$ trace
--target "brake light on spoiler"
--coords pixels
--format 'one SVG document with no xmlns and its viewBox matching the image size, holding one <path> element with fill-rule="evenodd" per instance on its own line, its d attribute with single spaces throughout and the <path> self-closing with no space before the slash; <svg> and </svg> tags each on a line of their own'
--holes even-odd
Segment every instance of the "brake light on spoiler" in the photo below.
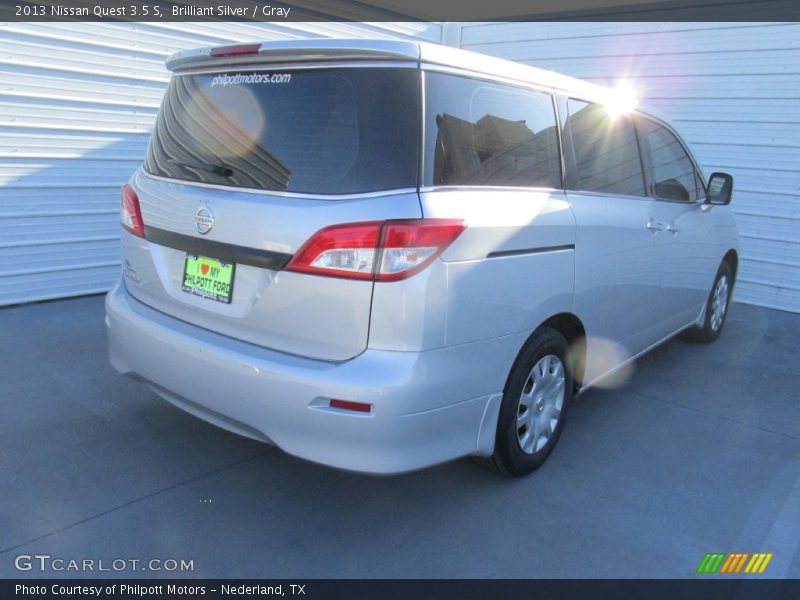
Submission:
<svg viewBox="0 0 800 600">
<path fill-rule="evenodd" d="M 286 266 L 286 270 L 325 276 L 388 282 L 405 279 L 421 271 L 440 255 L 466 228 L 465 221 L 449 219 L 409 219 L 403 220 L 375 221 L 334 225 L 320 230 L 305 243 Z"/>
<path fill-rule="evenodd" d="M 223 57 L 238 56 L 258 54 L 261 46 L 260 42 L 255 44 L 245 44 L 217 47 L 211 49 L 210 54 L 213 57 Z"/>
</svg>

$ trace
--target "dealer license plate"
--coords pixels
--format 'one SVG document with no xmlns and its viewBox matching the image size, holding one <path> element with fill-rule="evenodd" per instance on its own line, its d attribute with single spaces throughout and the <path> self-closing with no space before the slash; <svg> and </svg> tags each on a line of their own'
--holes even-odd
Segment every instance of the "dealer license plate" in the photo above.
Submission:
<svg viewBox="0 0 800 600">
<path fill-rule="evenodd" d="M 235 263 L 224 263 L 216 259 L 200 256 L 186 255 L 182 287 L 182 291 L 198 296 L 224 303 L 230 303 L 232 298 Z"/>
</svg>

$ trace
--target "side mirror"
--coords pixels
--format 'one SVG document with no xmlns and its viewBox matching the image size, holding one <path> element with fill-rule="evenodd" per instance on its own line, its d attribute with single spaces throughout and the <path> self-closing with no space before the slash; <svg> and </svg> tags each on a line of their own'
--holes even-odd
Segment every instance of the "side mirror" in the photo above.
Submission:
<svg viewBox="0 0 800 600">
<path fill-rule="evenodd" d="M 707 189 L 707 202 L 716 205 L 726 205 L 731 202 L 733 189 L 733 177 L 729 174 L 721 172 L 714 172 L 709 178 Z"/>
</svg>

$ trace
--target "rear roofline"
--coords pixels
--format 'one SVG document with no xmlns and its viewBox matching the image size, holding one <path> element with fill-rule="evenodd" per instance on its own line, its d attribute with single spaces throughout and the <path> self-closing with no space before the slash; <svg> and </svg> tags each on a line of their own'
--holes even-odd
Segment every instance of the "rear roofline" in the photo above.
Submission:
<svg viewBox="0 0 800 600">
<path fill-rule="evenodd" d="M 487 74 L 505 79 L 547 88 L 557 92 L 576 95 L 590 101 L 603 101 L 609 97 L 609 88 L 555 72 L 504 59 L 434 43 L 400 40 L 349 39 L 320 39 L 312 40 L 272 41 L 252 44 L 259 47 L 255 51 L 245 54 L 236 54 L 225 56 L 211 56 L 212 47 L 181 51 L 171 56 L 166 63 L 167 68 L 177 74 L 207 68 L 239 66 L 279 64 L 283 66 L 292 64 L 357 61 L 413 62 L 452 68 L 480 74 Z"/>
<path fill-rule="evenodd" d="M 210 47 L 181 51 L 174 54 L 166 61 L 166 68 L 176 73 L 188 69 L 223 66 L 278 63 L 282 64 L 293 63 L 362 60 L 403 61 L 420 61 L 420 44 L 413 42 L 381 40 L 325 39 L 323 40 L 296 40 L 269 42 L 263 42 L 255 53 L 215 57 L 210 54 L 214 48 Z"/>
</svg>

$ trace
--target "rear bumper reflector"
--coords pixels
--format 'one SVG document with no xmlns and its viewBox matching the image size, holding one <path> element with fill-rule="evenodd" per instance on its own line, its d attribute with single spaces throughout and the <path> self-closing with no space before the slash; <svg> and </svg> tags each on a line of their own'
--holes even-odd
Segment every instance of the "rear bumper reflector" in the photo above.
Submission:
<svg viewBox="0 0 800 600">
<path fill-rule="evenodd" d="M 247 265 L 278 271 L 282 270 L 291 259 L 291 254 L 252 248 L 199 238 L 145 225 L 145 239 L 156 244 L 184 251 L 188 254 L 214 258 L 224 262 Z"/>
<path fill-rule="evenodd" d="M 371 404 L 335 399 L 331 399 L 329 404 L 331 408 L 367 413 L 371 412 Z"/>
</svg>

